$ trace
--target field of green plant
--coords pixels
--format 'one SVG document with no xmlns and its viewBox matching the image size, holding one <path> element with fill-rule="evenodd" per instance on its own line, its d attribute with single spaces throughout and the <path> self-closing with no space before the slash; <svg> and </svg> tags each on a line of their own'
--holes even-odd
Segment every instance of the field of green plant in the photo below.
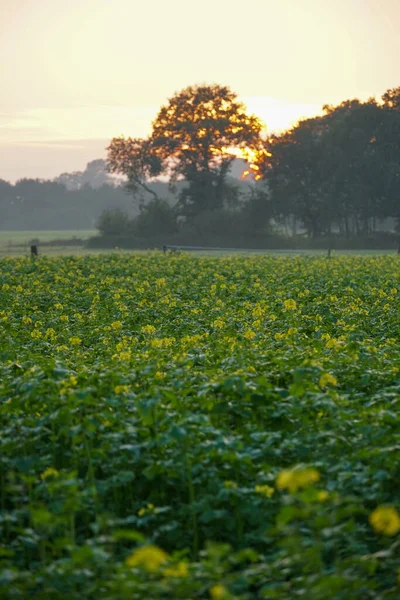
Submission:
<svg viewBox="0 0 400 600">
<path fill-rule="evenodd" d="M 2 599 L 76 600 L 228 600 L 272 599 L 286 600 L 384 600 L 400 598 L 400 318 L 400 263 L 397 256 L 343 257 L 226 256 L 218 258 L 156 253 L 48 258 L 11 258 L 0 260 L 0 595 Z"/>
</svg>

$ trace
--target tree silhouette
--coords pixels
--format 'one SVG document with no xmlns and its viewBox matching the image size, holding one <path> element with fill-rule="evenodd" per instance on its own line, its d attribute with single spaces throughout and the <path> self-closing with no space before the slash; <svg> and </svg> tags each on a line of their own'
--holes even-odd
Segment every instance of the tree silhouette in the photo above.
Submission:
<svg viewBox="0 0 400 600">
<path fill-rule="evenodd" d="M 136 139 L 114 138 L 108 148 L 108 164 L 111 172 L 124 174 L 128 179 L 128 186 L 134 191 L 144 186 L 150 177 L 158 175 L 167 175 L 171 183 L 182 177 L 189 185 L 180 196 L 182 212 L 192 216 L 206 209 L 222 207 L 227 190 L 226 180 L 231 164 L 236 157 L 234 152 L 258 152 L 261 148 L 261 138 L 262 122 L 257 117 L 246 114 L 246 107 L 227 86 L 211 85 L 190 86 L 174 95 L 160 110 L 153 123 L 151 136 L 146 140 Z"/>
</svg>

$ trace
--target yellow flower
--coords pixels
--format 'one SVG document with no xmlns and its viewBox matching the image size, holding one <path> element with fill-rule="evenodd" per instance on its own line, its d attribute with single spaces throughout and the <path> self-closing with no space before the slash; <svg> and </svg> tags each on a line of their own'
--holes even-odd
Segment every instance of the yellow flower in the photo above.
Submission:
<svg viewBox="0 0 400 600">
<path fill-rule="evenodd" d="M 33 339 L 39 339 L 43 337 L 43 335 L 41 331 L 35 330 L 30 333 L 32 334 L 30 334 Z"/>
<path fill-rule="evenodd" d="M 323 373 L 320 377 L 319 382 L 319 386 L 321 387 L 325 387 L 328 385 L 336 386 L 338 382 L 337 381 L 336 377 L 335 377 L 329 373 Z"/>
<path fill-rule="evenodd" d="M 180 561 L 176 566 L 172 566 L 167 568 L 163 571 L 163 575 L 168 578 L 169 577 L 186 577 L 188 574 L 188 568 L 186 563 L 182 561 Z"/>
<path fill-rule="evenodd" d="M 284 307 L 288 310 L 295 310 L 297 306 L 296 301 L 292 299 L 289 299 L 284 301 Z"/>
<path fill-rule="evenodd" d="M 223 328 L 225 326 L 225 322 L 224 321 L 220 319 L 216 319 L 213 323 L 213 326 L 216 328 Z"/>
<path fill-rule="evenodd" d="M 256 485 L 255 487 L 255 491 L 260 494 L 265 496 L 268 498 L 269 498 L 273 495 L 275 491 L 274 488 L 267 485 Z"/>
<path fill-rule="evenodd" d="M 143 516 L 149 513 L 151 513 L 155 511 L 155 508 L 153 504 L 147 504 L 147 507 L 142 507 L 138 512 L 138 516 Z"/>
<path fill-rule="evenodd" d="M 156 330 L 156 328 L 152 325 L 146 325 L 141 328 L 142 333 L 149 334 L 149 335 L 155 332 Z"/>
<path fill-rule="evenodd" d="M 244 337 L 249 340 L 253 340 L 256 335 L 256 334 L 253 330 L 249 329 L 247 329 L 244 333 Z"/>
<path fill-rule="evenodd" d="M 261 306 L 257 305 L 256 305 L 252 312 L 252 316 L 256 318 L 259 317 L 263 316 L 264 312 L 264 310 Z"/>
<path fill-rule="evenodd" d="M 221 584 L 215 584 L 210 590 L 210 595 L 212 599 L 213 600 L 223 600 L 227 598 L 228 598 L 228 592 L 225 587 Z"/>
<path fill-rule="evenodd" d="M 227 480 L 225 481 L 224 482 L 224 487 L 228 489 L 236 489 L 237 487 L 237 483 L 233 481 Z"/>
<path fill-rule="evenodd" d="M 305 487 L 319 481 L 320 477 L 320 473 L 314 468 L 297 468 L 290 470 L 284 470 L 279 473 L 277 479 L 277 487 L 280 489 L 286 489 L 291 493 L 295 492 L 300 488 Z"/>
<path fill-rule="evenodd" d="M 69 343 L 72 345 L 80 345 L 82 341 L 81 338 L 77 337 L 73 337 L 69 338 Z"/>
<path fill-rule="evenodd" d="M 111 328 L 116 331 L 121 330 L 122 328 L 122 322 L 120 321 L 116 321 L 111 323 Z"/>
<path fill-rule="evenodd" d="M 128 393 L 129 391 L 129 386 L 127 385 L 116 385 L 114 389 L 115 394 L 119 395 L 120 394 Z"/>
<path fill-rule="evenodd" d="M 168 559 L 168 555 L 160 548 L 154 545 L 149 545 L 147 546 L 143 546 L 133 551 L 127 558 L 125 562 L 128 567 L 138 567 L 150 572 L 156 572 Z"/>
<path fill-rule="evenodd" d="M 321 490 L 323 491 L 319 491 L 317 495 L 317 499 L 321 502 L 325 502 L 328 498 L 329 497 L 329 493 L 325 490 Z"/>
<path fill-rule="evenodd" d="M 338 344 L 339 343 L 337 339 L 333 338 L 330 338 L 325 345 L 326 348 L 330 349 L 335 348 Z"/>
<path fill-rule="evenodd" d="M 40 476 L 43 481 L 49 477 L 55 477 L 59 475 L 59 472 L 55 469 L 51 467 L 48 467 Z"/>
<path fill-rule="evenodd" d="M 388 505 L 380 505 L 371 514 L 369 518 L 370 525 L 378 532 L 390 536 L 394 535 L 400 531 L 400 517 L 398 512 L 395 507 Z"/>
</svg>

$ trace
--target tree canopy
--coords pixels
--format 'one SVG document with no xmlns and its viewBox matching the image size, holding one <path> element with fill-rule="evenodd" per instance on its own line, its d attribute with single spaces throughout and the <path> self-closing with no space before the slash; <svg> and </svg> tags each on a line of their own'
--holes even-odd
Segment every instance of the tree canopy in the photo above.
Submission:
<svg viewBox="0 0 400 600">
<path fill-rule="evenodd" d="M 386 92 L 382 97 L 382 103 L 372 99 L 365 102 L 356 99 L 345 101 L 337 106 L 326 105 L 322 116 L 300 121 L 296 126 L 279 135 L 272 135 L 266 142 L 266 153 L 261 171 L 268 188 L 265 194 L 265 201 L 271 203 L 275 217 L 279 220 L 293 218 L 304 225 L 308 233 L 314 237 L 337 230 L 347 236 L 352 234 L 367 235 L 374 231 L 378 221 L 389 217 L 400 218 L 400 88 Z"/>
<path fill-rule="evenodd" d="M 260 152 L 262 148 L 261 132 L 263 127 L 261 120 L 253 115 L 248 115 L 245 106 L 227 86 L 209 85 L 190 86 L 174 95 L 160 110 L 152 125 L 152 130 L 148 139 L 114 138 L 108 148 L 108 164 L 111 172 L 124 174 L 128 180 L 128 186 L 134 191 L 146 185 L 146 181 L 151 177 L 163 175 L 168 177 L 172 183 L 183 177 L 188 185 L 181 195 L 181 207 L 186 214 L 197 214 L 203 210 L 221 207 L 228 192 L 226 181 L 230 166 L 238 153 L 253 153 Z"/>
</svg>

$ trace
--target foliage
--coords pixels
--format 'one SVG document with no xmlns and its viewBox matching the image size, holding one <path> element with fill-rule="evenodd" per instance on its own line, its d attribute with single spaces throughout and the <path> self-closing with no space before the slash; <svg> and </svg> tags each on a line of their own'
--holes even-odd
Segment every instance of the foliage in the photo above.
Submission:
<svg viewBox="0 0 400 600">
<path fill-rule="evenodd" d="M 325 106 L 323 116 L 301 121 L 291 129 L 281 134 L 272 135 L 267 141 L 262 170 L 264 178 L 268 183 L 268 192 L 265 196 L 265 202 L 271 206 L 278 221 L 293 218 L 304 225 L 309 235 L 315 237 L 335 231 L 347 235 L 366 236 L 376 231 L 379 221 L 389 217 L 399 219 L 398 199 L 400 188 L 400 111 L 398 107 L 399 88 L 383 95 L 381 104 L 372 99 L 362 103 L 358 100 L 345 101 L 337 106 Z"/>
<path fill-rule="evenodd" d="M 0 596 L 6 600 L 18 598 L 59 599 L 238 599 L 385 600 L 399 598 L 399 389 L 399 273 L 397 257 L 310 258 L 248 257 L 204 258 L 156 254 L 136 256 L 120 255 L 2 260 L 0 286 L 0 417 L 3 431 L 0 440 Z"/>
<path fill-rule="evenodd" d="M 162 173 L 162 164 L 158 157 L 154 151 L 154 145 L 151 139 L 130 138 L 126 139 L 122 136 L 118 138 L 114 138 L 107 149 L 108 153 L 107 165 L 110 172 L 120 174 L 127 178 L 127 187 L 131 193 L 135 195 L 138 191 L 143 190 L 151 194 L 154 198 L 158 198 L 157 194 L 147 183 L 149 179 L 157 176 Z"/>
<path fill-rule="evenodd" d="M 172 183 L 183 177 L 189 186 L 180 198 L 182 215 L 190 217 L 204 210 L 221 208 L 229 190 L 226 183 L 230 167 L 235 158 L 232 150 L 248 152 L 261 150 L 261 140 L 260 135 L 262 124 L 257 117 L 247 114 L 245 107 L 228 87 L 216 85 L 202 85 L 188 87 L 174 95 L 160 110 L 153 123 L 151 135 L 146 139 L 114 138 L 108 148 L 108 164 L 111 172 L 124 174 L 128 179 L 128 185 L 134 193 L 141 187 L 145 187 L 149 178 L 163 174 L 168 176 Z"/>
<path fill-rule="evenodd" d="M 113 186 L 115 182 L 110 175 L 108 171 L 106 162 L 102 159 L 95 159 L 88 163 L 84 171 L 65 172 L 58 176 L 54 181 L 63 185 L 69 190 L 78 190 L 85 186 L 89 186 L 96 189 L 105 185 Z"/>
<path fill-rule="evenodd" d="M 94 229 L 95 224 L 103 211 L 108 208 L 116 208 L 135 214 L 135 208 L 132 204 L 132 200 L 127 195 L 123 187 L 104 185 L 96 189 L 89 186 L 83 186 L 79 189 L 69 191 L 64 184 L 43 180 L 23 179 L 18 181 L 13 185 L 9 183 L 0 181 L 0 230 L 49 230 Z"/>
<path fill-rule="evenodd" d="M 176 233 L 178 229 L 176 213 L 175 209 L 170 206 L 166 200 L 157 198 L 141 206 L 140 213 L 132 220 L 131 227 L 131 231 L 138 236 L 147 236 L 170 235 Z"/>
<path fill-rule="evenodd" d="M 97 224 L 97 229 L 104 238 L 116 236 L 127 237 L 137 236 L 151 238 L 151 236 L 167 236 L 175 234 L 178 230 L 176 214 L 175 210 L 170 206 L 166 200 L 157 197 L 147 203 L 141 204 L 139 214 L 131 219 L 126 212 L 116 209 L 107 209 L 101 214 Z"/>
<path fill-rule="evenodd" d="M 104 210 L 100 216 L 96 226 L 102 236 L 109 236 L 123 234 L 128 232 L 129 222 L 129 217 L 127 213 L 117 208 L 112 209 L 108 209 Z"/>
</svg>

